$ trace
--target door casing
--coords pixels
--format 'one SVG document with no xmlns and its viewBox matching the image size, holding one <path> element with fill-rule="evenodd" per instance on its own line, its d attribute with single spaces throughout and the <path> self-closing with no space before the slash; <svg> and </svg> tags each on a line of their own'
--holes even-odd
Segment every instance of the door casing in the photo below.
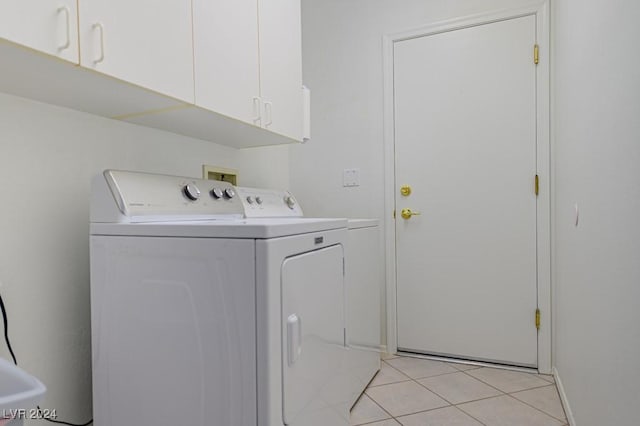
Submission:
<svg viewBox="0 0 640 426">
<path fill-rule="evenodd" d="M 538 333 L 538 372 L 551 374 L 551 232 L 550 213 L 551 209 L 550 160 L 550 107 L 549 72 L 550 68 L 549 17 L 549 7 L 548 0 L 543 0 L 527 6 L 459 18 L 430 24 L 420 28 L 383 35 L 384 110 L 385 182 L 385 222 L 387 335 L 386 350 L 391 353 L 397 352 L 396 267 L 396 239 L 394 211 L 396 194 L 399 188 L 395 180 L 394 99 L 394 44 L 399 41 L 436 34 L 519 17 L 535 15 L 536 19 L 536 35 L 540 53 L 536 71 L 536 91 L 537 173 L 540 179 L 537 207 L 537 262 L 538 284 L 537 290 L 538 306 L 541 313 L 541 321 Z M 532 315 L 532 326 L 535 319 Z M 531 48 L 533 62 L 533 46 Z"/>
</svg>

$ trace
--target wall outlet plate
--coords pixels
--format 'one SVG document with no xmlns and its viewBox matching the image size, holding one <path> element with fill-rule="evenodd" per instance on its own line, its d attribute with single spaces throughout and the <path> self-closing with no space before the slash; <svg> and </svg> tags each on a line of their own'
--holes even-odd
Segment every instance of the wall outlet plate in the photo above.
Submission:
<svg viewBox="0 0 640 426">
<path fill-rule="evenodd" d="M 360 170 L 356 168 L 350 169 L 343 169 L 343 187 L 355 187 L 360 186 Z"/>
</svg>

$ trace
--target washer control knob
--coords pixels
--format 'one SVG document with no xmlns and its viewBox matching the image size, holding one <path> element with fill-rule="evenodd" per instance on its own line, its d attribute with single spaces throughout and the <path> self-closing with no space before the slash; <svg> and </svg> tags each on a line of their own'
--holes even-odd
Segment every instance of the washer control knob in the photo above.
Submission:
<svg viewBox="0 0 640 426">
<path fill-rule="evenodd" d="M 184 194 L 189 200 L 194 201 L 198 200 L 200 196 L 201 192 L 200 191 L 195 184 L 191 183 L 185 185 L 183 189 Z"/>
<path fill-rule="evenodd" d="M 288 195 L 284 197 L 284 201 L 287 206 L 291 209 L 293 210 L 295 208 L 296 204 L 296 202 L 292 195 Z"/>
<path fill-rule="evenodd" d="M 256 196 L 255 200 L 257 204 L 261 205 L 263 202 L 262 198 L 260 196 Z"/>
<path fill-rule="evenodd" d="M 210 191 L 210 195 L 215 199 L 219 199 L 223 197 L 224 196 L 223 191 L 219 188 L 215 187 Z"/>
<path fill-rule="evenodd" d="M 226 188 L 224 191 L 225 198 L 226 197 L 230 199 L 236 196 L 235 192 L 233 188 Z"/>
<path fill-rule="evenodd" d="M 248 196 L 247 195 L 246 200 L 249 204 L 253 204 L 254 202 L 254 198 L 252 196 Z"/>
</svg>

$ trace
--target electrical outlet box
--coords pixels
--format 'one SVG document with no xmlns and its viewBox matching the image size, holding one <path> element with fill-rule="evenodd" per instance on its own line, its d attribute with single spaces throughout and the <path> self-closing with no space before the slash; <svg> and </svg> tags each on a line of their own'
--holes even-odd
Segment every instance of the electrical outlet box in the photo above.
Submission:
<svg viewBox="0 0 640 426">
<path fill-rule="evenodd" d="M 230 183 L 233 185 L 237 185 L 238 171 L 234 169 L 226 168 L 218 166 L 207 165 L 203 165 L 203 179 L 222 181 Z"/>
</svg>

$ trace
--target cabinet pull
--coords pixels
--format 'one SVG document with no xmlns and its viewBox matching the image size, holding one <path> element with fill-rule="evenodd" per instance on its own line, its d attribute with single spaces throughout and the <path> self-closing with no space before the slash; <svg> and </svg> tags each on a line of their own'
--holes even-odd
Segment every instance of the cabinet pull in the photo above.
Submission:
<svg viewBox="0 0 640 426">
<path fill-rule="evenodd" d="M 65 18 L 65 33 L 66 39 L 64 43 L 58 46 L 58 50 L 62 51 L 70 47 L 70 9 L 66 6 L 60 6 L 57 10 L 58 15 L 63 13 Z"/>
<path fill-rule="evenodd" d="M 100 55 L 96 58 L 94 58 L 93 63 L 94 61 L 94 65 L 99 63 L 103 61 L 105 56 L 104 53 L 104 28 L 102 24 L 100 23 L 95 23 L 91 26 L 93 31 L 99 30 L 100 34 L 99 36 L 100 38 Z"/>
<path fill-rule="evenodd" d="M 253 123 L 259 125 L 261 122 L 261 98 L 256 96 L 257 97 L 253 97 Z"/>
<path fill-rule="evenodd" d="M 273 106 L 272 102 L 268 101 L 269 102 L 264 102 L 265 108 L 265 121 L 264 126 L 266 127 L 270 126 L 273 122 L 272 117 L 272 112 Z"/>
</svg>

